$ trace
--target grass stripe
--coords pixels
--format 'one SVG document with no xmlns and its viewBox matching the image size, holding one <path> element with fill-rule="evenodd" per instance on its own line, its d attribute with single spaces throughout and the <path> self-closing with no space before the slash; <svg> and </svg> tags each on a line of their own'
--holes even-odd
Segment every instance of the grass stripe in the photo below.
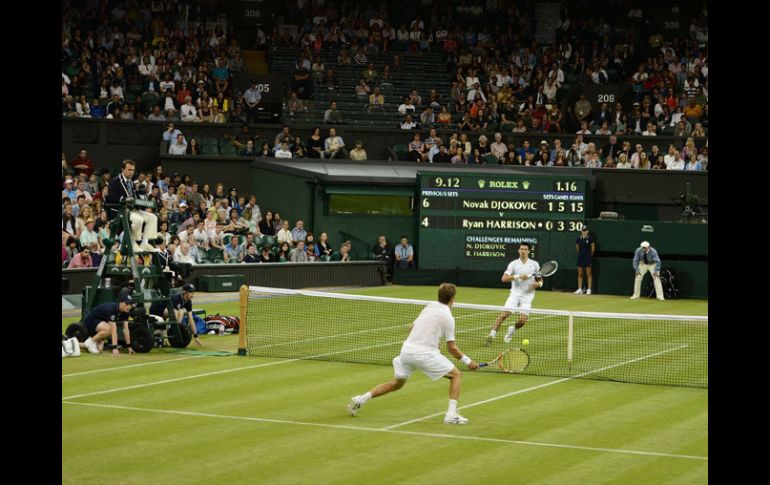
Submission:
<svg viewBox="0 0 770 485">
<path fill-rule="evenodd" d="M 377 428 L 296 421 L 251 417 L 225 415 L 187 411 L 147 408 L 93 403 L 73 402 L 62 400 L 63 404 L 95 407 L 131 411 L 145 412 L 235 420 L 304 426 L 384 433 L 394 433 L 407 435 L 449 439 L 468 440 L 531 446 L 579 450 L 595 452 L 600 452 L 682 459 L 708 461 L 708 456 L 686 455 L 647 451 L 591 447 L 575 445 L 503 439 L 462 435 L 454 435 L 442 433 L 433 433 Z"/>
</svg>

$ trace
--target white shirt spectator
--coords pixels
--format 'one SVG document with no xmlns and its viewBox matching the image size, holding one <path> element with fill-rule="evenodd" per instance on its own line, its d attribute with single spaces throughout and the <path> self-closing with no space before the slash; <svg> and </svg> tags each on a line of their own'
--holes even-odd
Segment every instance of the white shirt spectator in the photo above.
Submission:
<svg viewBox="0 0 770 485">
<path fill-rule="evenodd" d="M 679 158 L 671 162 L 667 167 L 668 170 L 684 170 L 685 168 L 685 163 L 683 159 Z"/>
<path fill-rule="evenodd" d="M 292 158 L 292 153 L 288 148 L 284 148 L 283 145 L 276 150 L 275 155 L 276 158 L 281 158 L 288 159 Z"/>
<path fill-rule="evenodd" d="M 181 108 L 181 121 L 196 121 L 199 119 L 197 114 L 197 110 L 195 106 L 191 104 L 184 104 Z"/>
</svg>

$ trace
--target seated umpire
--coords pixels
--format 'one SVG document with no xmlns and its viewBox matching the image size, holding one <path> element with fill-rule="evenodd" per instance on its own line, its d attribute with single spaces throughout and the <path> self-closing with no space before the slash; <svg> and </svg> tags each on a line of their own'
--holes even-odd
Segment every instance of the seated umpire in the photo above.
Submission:
<svg viewBox="0 0 770 485">
<path fill-rule="evenodd" d="M 138 209 L 133 209 L 130 213 L 131 236 L 134 252 L 157 252 L 158 250 L 149 243 L 155 243 L 158 235 L 157 226 L 157 218 L 155 214 Z M 110 204 L 121 204 L 137 198 L 132 178 L 135 171 L 135 162 L 129 159 L 122 161 L 122 169 L 121 174 L 109 181 L 106 202 Z M 110 209 L 109 214 L 111 220 L 117 215 L 116 209 Z M 145 225 L 144 235 L 142 235 L 142 229 Z"/>
<path fill-rule="evenodd" d="M 203 345 L 196 331 L 195 323 L 193 318 L 192 309 L 192 299 L 196 288 L 191 284 L 185 284 L 183 287 L 183 294 L 171 295 L 171 301 L 175 316 L 176 321 L 181 324 L 183 317 L 187 314 L 187 323 L 193 337 L 198 345 Z M 156 301 L 152 303 L 150 310 L 150 314 L 165 318 L 167 317 L 167 306 L 165 302 Z"/>
<path fill-rule="evenodd" d="M 114 357 L 119 356 L 119 351 L 117 345 L 118 340 L 117 331 L 117 322 L 123 322 L 124 326 L 124 339 L 127 346 L 129 354 L 134 353 L 130 345 L 131 342 L 128 321 L 129 312 L 134 308 L 135 302 L 130 294 L 125 294 L 120 297 L 119 302 L 109 302 L 101 304 L 91 309 L 83 320 L 89 336 L 84 343 L 90 353 L 98 354 L 103 349 L 104 341 L 110 335 L 113 346 L 112 352 Z"/>
</svg>

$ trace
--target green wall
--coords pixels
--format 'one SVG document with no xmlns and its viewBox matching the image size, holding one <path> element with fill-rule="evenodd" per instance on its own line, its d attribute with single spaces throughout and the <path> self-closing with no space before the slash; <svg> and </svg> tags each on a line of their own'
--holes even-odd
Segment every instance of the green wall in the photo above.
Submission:
<svg viewBox="0 0 770 485">
<path fill-rule="evenodd" d="M 597 246 L 596 250 L 600 253 L 615 252 L 624 252 L 631 255 L 643 240 L 647 240 L 659 253 L 664 263 L 667 255 L 702 256 L 708 258 L 708 224 L 687 224 L 671 222 L 663 222 L 651 220 L 609 220 L 593 219 L 587 221 L 590 231 L 596 242 Z"/>
<path fill-rule="evenodd" d="M 271 201 L 267 204 L 259 206 L 263 214 L 268 210 L 279 210 L 283 219 L 289 219 L 291 228 L 298 217 L 304 220 L 306 229 L 313 232 L 317 240 L 322 232 L 326 232 L 332 245 L 337 249 L 344 240 L 352 240 L 352 253 L 355 259 L 368 258 L 370 249 L 375 245 L 380 234 L 385 234 L 391 244 L 395 244 L 402 234 L 414 242 L 415 224 L 413 218 L 400 216 L 328 214 L 326 195 L 323 185 L 311 178 L 282 172 L 258 166 L 252 164 L 251 173 L 251 191 L 257 195 L 258 201 Z M 408 186 L 409 191 L 414 187 Z"/>
</svg>

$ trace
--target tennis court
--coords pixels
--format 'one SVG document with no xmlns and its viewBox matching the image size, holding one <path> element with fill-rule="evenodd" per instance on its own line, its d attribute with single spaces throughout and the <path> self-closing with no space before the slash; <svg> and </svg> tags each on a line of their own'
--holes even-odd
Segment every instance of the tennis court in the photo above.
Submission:
<svg viewBox="0 0 770 485">
<path fill-rule="evenodd" d="M 465 372 L 459 409 L 471 422 L 463 427 L 443 425 L 448 383 L 415 375 L 401 391 L 368 402 L 354 419 L 345 410 L 349 398 L 391 378 L 392 369 L 386 366 L 280 357 L 205 356 L 208 351 L 237 350 L 237 336 L 205 337 L 203 352 L 154 351 L 113 359 L 109 354 L 63 359 L 62 483 L 102 482 L 133 483 L 169 481 L 180 483 L 397 483 L 436 483 L 451 480 L 469 483 L 706 483 L 708 470 L 708 388 L 664 386 L 569 378 L 562 375 L 508 375 L 492 372 Z M 576 311 L 707 315 L 707 300 L 631 301 L 622 297 L 541 292 L 535 301 L 535 308 Z M 667 371 L 676 360 L 680 336 L 658 332 L 659 336 L 600 333 L 587 335 L 583 344 L 614 351 L 626 335 L 645 344 L 613 371 L 630 366 L 648 375 Z M 300 351 L 309 356 L 332 352 L 326 339 L 310 335 L 314 326 L 323 326 L 343 317 L 340 311 L 322 315 L 298 304 L 274 304 L 271 314 L 291 328 L 305 328 L 309 334 Z M 354 289 L 350 293 L 434 301 L 436 287 L 393 287 Z M 505 289 L 458 288 L 458 303 L 499 306 L 505 300 Z M 516 336 L 529 338 L 533 363 L 553 352 L 547 335 L 533 318 Z M 400 348 L 389 341 L 395 336 L 378 331 L 356 348 L 361 356 L 395 356 Z M 481 361 L 480 330 L 457 334 L 459 348 Z M 208 313 L 238 314 L 238 302 L 205 304 Z M 491 325 L 495 312 L 477 314 L 469 319 Z M 664 354 L 670 361 L 660 360 L 659 351 L 676 348 Z M 589 360 L 581 363 L 588 370 L 598 363 Z"/>
</svg>

